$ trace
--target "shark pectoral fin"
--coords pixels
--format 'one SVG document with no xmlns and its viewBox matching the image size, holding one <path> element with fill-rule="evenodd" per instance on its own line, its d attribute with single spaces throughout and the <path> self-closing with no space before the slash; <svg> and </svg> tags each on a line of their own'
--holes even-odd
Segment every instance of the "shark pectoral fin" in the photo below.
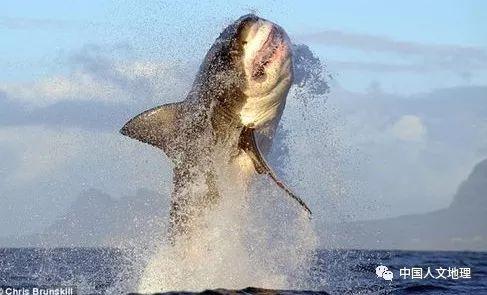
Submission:
<svg viewBox="0 0 487 295">
<path fill-rule="evenodd" d="M 171 158 L 173 159 L 178 148 L 178 146 L 183 141 L 179 138 L 183 132 L 182 131 L 186 128 L 185 121 L 181 119 L 185 109 L 184 102 L 178 102 L 164 105 L 150 109 L 136 116 L 126 123 L 120 130 L 121 134 L 151 145 L 161 149 Z"/>
<path fill-rule="evenodd" d="M 254 128 L 244 127 L 241 134 L 240 139 L 240 146 L 247 154 L 251 159 L 258 174 L 266 174 L 282 189 L 293 199 L 297 202 L 302 206 L 304 210 L 308 212 L 310 216 L 313 215 L 311 211 L 304 201 L 290 190 L 283 182 L 278 179 L 276 175 L 265 160 L 262 155 L 258 147 L 257 142 L 255 136 Z"/>
</svg>

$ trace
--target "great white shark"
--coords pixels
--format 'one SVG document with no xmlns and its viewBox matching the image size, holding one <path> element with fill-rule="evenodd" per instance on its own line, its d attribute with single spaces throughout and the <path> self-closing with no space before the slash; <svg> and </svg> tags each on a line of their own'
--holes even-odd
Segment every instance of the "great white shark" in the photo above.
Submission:
<svg viewBox="0 0 487 295">
<path fill-rule="evenodd" d="M 285 106 L 287 96 L 293 80 L 292 45 L 285 31 L 278 25 L 250 13 L 242 17 L 224 29 L 204 58 L 190 91 L 185 100 L 156 107 L 139 114 L 125 124 L 121 130 L 122 134 L 156 147 L 162 149 L 174 164 L 174 187 L 171 199 L 170 222 L 172 233 L 183 233 L 188 232 L 191 219 L 203 209 L 218 201 L 219 193 L 216 185 L 214 161 L 219 155 L 219 151 L 226 151 L 228 162 L 237 165 L 245 175 L 251 175 L 255 173 L 267 175 L 283 190 L 311 215 L 309 207 L 281 181 L 277 177 L 265 159 L 270 149 L 277 127 Z M 204 183 L 207 187 L 205 194 L 194 194 L 192 188 L 195 183 Z"/>
</svg>

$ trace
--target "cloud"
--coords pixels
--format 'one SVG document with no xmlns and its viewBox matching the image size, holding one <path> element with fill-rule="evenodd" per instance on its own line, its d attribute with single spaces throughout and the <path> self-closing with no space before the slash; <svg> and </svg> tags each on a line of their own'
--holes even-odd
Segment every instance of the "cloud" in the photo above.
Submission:
<svg viewBox="0 0 487 295">
<path fill-rule="evenodd" d="M 80 191 L 95 187 L 117 196 L 123 196 L 142 188 L 160 191 L 170 187 L 171 167 L 168 160 L 157 150 L 147 145 L 142 145 L 115 132 L 104 132 L 74 128 L 53 129 L 40 126 L 0 126 L 0 177 L 0 202 L 5 205 L 0 207 L 0 222 L 3 226 L 0 230 L 0 236 L 6 234 L 21 234 L 44 227 L 65 210 Z M 161 183 L 167 184 L 164 188 Z"/>
<path fill-rule="evenodd" d="M 27 132 L 20 128 L 0 128 L 0 141 L 4 147 L 16 147 L 15 152 L 20 154 L 19 161 L 14 173 L 10 173 L 5 182 L 15 183 L 20 182 L 24 183 L 40 176 L 46 176 L 66 163 L 69 157 L 76 157 L 75 149 L 69 149 L 78 146 L 77 137 L 74 132 L 68 133 L 58 133 L 57 136 L 52 136 L 54 131 L 48 132 L 44 129 L 40 127 L 35 127 Z M 36 143 L 30 145 L 24 144 L 19 150 L 18 142 L 27 142 Z"/>
<path fill-rule="evenodd" d="M 97 46 L 85 46 L 82 50 L 69 58 L 66 65 L 70 69 L 67 74 L 48 77 L 32 82 L 0 83 L 0 90 L 11 100 L 21 102 L 32 107 L 43 107 L 63 101 L 86 101 L 112 103 L 136 104 L 168 100 L 177 100 L 183 98 L 184 92 L 188 90 L 193 74 L 191 66 L 160 61 L 150 61 L 123 59 L 114 58 L 106 52 L 108 48 Z M 118 46 L 112 50 L 131 50 L 125 46 Z"/>
<path fill-rule="evenodd" d="M 10 98 L 37 107 L 45 106 L 68 100 L 75 101 L 81 100 L 85 101 L 127 103 L 136 103 L 147 99 L 154 100 L 168 93 L 166 86 L 170 83 L 181 83 L 181 80 L 175 82 L 175 78 L 172 74 L 173 69 L 163 63 L 137 61 L 120 63 L 110 63 L 100 60 L 96 66 L 87 63 L 97 61 L 84 60 L 80 67 L 65 76 L 52 76 L 35 82 L 23 83 L 13 83 L 0 85 L 0 89 Z"/>
<path fill-rule="evenodd" d="M 130 52 L 131 48 L 125 44 L 119 44 L 114 46 L 88 45 L 66 60 L 67 74 L 46 77 L 36 81 L 9 83 L 0 83 L 0 125 L 6 126 L 27 125 L 42 125 L 54 127 L 73 127 L 103 130 L 117 131 L 127 119 L 139 112 L 158 105 L 183 99 L 190 86 L 196 69 L 187 64 L 176 64 L 160 61 L 137 60 L 117 57 L 122 52 Z"/>
<path fill-rule="evenodd" d="M 11 99 L 4 93 L 0 91 L 0 126 L 36 126 L 40 125 L 53 127 L 58 129 L 63 128 L 79 128 L 102 131 L 117 131 L 124 122 L 140 109 L 136 107 L 128 104 L 105 101 L 69 100 L 62 100 L 48 105 L 35 107 L 22 101 Z"/>
<path fill-rule="evenodd" d="M 81 71 L 76 71 L 67 76 L 57 76 L 46 78 L 36 82 L 11 84 L 5 84 L 1 86 L 4 92 L 13 99 L 35 106 L 44 106 L 66 100 L 82 100 L 105 101 L 111 101 L 116 100 L 120 102 L 126 102 L 130 100 L 127 94 L 111 84 L 105 83 L 101 83 L 97 80 L 89 73 Z"/>
<path fill-rule="evenodd" d="M 299 36 L 300 39 L 316 43 L 322 43 L 328 45 L 342 46 L 367 51 L 389 52 L 407 55 L 427 55 L 434 56 L 439 54 L 447 56 L 464 56 L 469 55 L 473 60 L 482 61 L 487 58 L 487 49 L 478 47 L 453 45 L 436 45 L 411 42 L 399 41 L 389 38 L 380 36 L 347 32 L 332 30 L 328 30 L 319 32 L 307 34 Z"/>
<path fill-rule="evenodd" d="M 0 193 L 1 203 L 8 204 L 0 209 L 0 223 L 5 224 L 4 233 L 23 232 L 40 228 L 62 212 L 74 197 L 82 190 L 95 187 L 120 196 L 142 187 L 159 190 L 162 180 L 170 185 L 171 168 L 160 151 L 124 137 L 117 130 L 132 116 L 150 107 L 183 98 L 193 77 L 193 72 L 181 66 L 159 61 L 134 60 L 120 55 L 120 51 L 130 51 L 129 47 L 120 45 L 116 48 L 98 45 L 85 47 L 66 61 L 66 74 L 48 77 L 37 81 L 12 83 L 0 85 L 0 157 L 3 164 L 0 170 Z M 22 218 L 26 213 L 30 219 Z M 22 216 L 16 212 L 24 212 Z"/>
<path fill-rule="evenodd" d="M 435 69 L 430 67 L 424 64 L 398 64 L 378 62 L 368 62 L 350 61 L 346 61 L 330 60 L 328 63 L 330 67 L 335 68 L 342 70 L 356 70 L 361 71 L 366 70 L 372 72 L 410 72 L 423 73 L 427 71 L 435 71 Z M 465 73 L 462 74 L 465 75 Z"/>
<path fill-rule="evenodd" d="M 22 104 L 17 104 L 14 102 L 7 102 L 0 97 L 0 126 L 34 126 L 39 125 L 48 126 L 56 128 L 68 128 L 73 127 L 93 130 L 104 131 L 110 130 L 115 131 L 119 129 L 125 121 L 137 112 L 137 108 L 133 108 L 128 105 L 100 102 L 74 101 L 62 101 L 48 106 L 36 108 L 29 108 Z"/>
<path fill-rule="evenodd" d="M 358 169 L 345 175 L 356 183 L 356 190 L 346 196 L 347 201 L 340 202 L 342 212 L 350 211 L 360 218 L 367 219 L 371 216 L 381 217 L 420 212 L 447 207 L 458 185 L 468 173 L 474 163 L 487 156 L 480 148 L 485 146 L 487 122 L 484 115 L 487 111 L 486 87 L 455 87 L 408 96 L 395 95 L 382 92 L 364 93 L 357 93 L 335 88 L 331 89 L 328 108 L 337 107 L 344 121 L 340 138 L 351 150 L 348 156 Z M 316 149 L 309 146 L 310 151 Z M 324 141 L 323 146 L 328 142 Z"/>
<path fill-rule="evenodd" d="M 392 134 L 397 138 L 403 141 L 419 141 L 423 140 L 426 134 L 427 130 L 420 117 L 413 115 L 404 115 L 397 120 L 391 127 Z"/>
<path fill-rule="evenodd" d="M 399 65 L 375 63 L 358 64 L 345 62 L 343 66 L 356 68 L 364 65 L 366 69 L 376 70 L 380 69 L 385 71 L 396 70 L 420 71 L 421 69 L 438 70 L 448 70 L 458 72 L 460 71 L 487 70 L 487 48 L 471 46 L 465 46 L 446 44 L 428 44 L 395 40 L 387 37 L 334 30 L 326 30 L 318 32 L 300 35 L 295 37 L 299 40 L 305 42 L 310 42 L 327 46 L 338 46 L 368 52 L 391 53 L 411 58 L 410 64 Z"/>
</svg>

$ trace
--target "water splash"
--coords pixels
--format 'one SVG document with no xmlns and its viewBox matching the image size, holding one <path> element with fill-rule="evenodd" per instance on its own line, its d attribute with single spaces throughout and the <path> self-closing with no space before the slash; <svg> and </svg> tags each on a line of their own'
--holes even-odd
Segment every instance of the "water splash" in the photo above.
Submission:
<svg viewBox="0 0 487 295">
<path fill-rule="evenodd" d="M 174 247 L 167 244 L 160 247 L 147 266 L 141 279 L 138 291 L 143 293 L 172 290 L 199 290 L 218 287 L 234 289 L 250 286 L 273 288 L 289 288 L 296 287 L 296 281 L 291 281 L 292 277 L 304 276 L 305 266 L 308 262 L 310 252 L 315 248 L 315 238 L 307 217 L 289 213 L 289 206 L 270 206 L 282 202 L 282 192 L 271 188 L 248 193 L 240 179 L 239 170 L 234 167 L 231 169 L 222 169 L 218 172 L 225 173 L 225 177 L 219 175 L 219 186 L 222 198 L 218 206 L 203 216 L 189 239 L 185 237 L 176 241 Z"/>
</svg>

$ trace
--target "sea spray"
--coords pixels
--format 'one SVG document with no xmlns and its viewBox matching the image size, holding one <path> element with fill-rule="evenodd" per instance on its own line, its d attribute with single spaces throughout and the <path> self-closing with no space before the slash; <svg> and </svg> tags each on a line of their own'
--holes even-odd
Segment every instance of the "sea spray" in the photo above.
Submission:
<svg viewBox="0 0 487 295">
<path fill-rule="evenodd" d="M 298 279 L 304 279 L 306 268 L 315 246 L 315 239 L 308 217 L 301 213 L 301 209 L 297 207 L 291 202 L 286 202 L 286 196 L 269 182 L 250 191 L 245 188 L 245 182 L 237 167 L 229 167 L 223 164 L 219 166 L 218 184 L 220 191 L 221 199 L 217 206 L 199 218 L 193 231 L 187 236 L 180 237 L 172 246 L 166 242 L 151 259 L 139 283 L 139 292 L 144 293 L 173 290 L 199 290 L 215 288 L 224 288 L 235 289 L 250 286 L 273 288 L 293 288 L 300 284 Z"/>
</svg>

